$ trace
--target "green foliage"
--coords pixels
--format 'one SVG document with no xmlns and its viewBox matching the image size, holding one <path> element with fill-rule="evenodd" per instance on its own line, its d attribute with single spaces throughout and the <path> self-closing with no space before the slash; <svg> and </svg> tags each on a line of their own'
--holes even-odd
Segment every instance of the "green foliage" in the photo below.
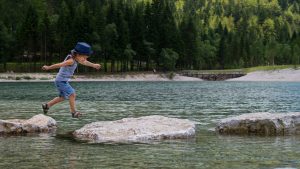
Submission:
<svg viewBox="0 0 300 169">
<path fill-rule="evenodd" d="M 93 45 L 94 55 L 91 59 L 104 64 L 104 71 L 118 71 L 162 69 L 170 70 L 191 69 L 216 69 L 249 67 L 261 65 L 290 64 L 299 64 L 300 28 L 300 2 L 292 0 L 170 0 L 100 0 L 78 1 L 66 0 L 48 1 L 42 0 L 10 1 L 0 0 L 0 61 L 4 66 L 1 70 L 7 71 L 6 62 L 18 62 L 21 68 L 16 70 L 30 72 L 40 70 L 37 63 L 46 64 L 61 61 L 75 45 L 77 41 L 85 41 Z"/>
<path fill-rule="evenodd" d="M 136 54 L 136 53 L 131 47 L 131 45 L 127 45 L 126 49 L 124 51 L 124 55 L 126 59 L 126 60 L 131 61 Z"/>
<path fill-rule="evenodd" d="M 160 55 L 161 55 L 161 62 L 164 66 L 163 65 L 164 70 L 173 70 L 175 69 L 175 65 L 178 58 L 178 54 L 174 51 L 171 49 L 167 48 L 163 48 Z"/>
<path fill-rule="evenodd" d="M 26 18 L 23 23 L 21 29 L 21 39 L 24 49 L 24 50 L 28 52 L 28 54 L 33 53 L 37 51 L 37 46 L 38 46 L 37 42 L 38 38 L 38 17 L 36 9 L 32 6 L 29 6 L 26 16 Z"/>
<path fill-rule="evenodd" d="M 216 64 L 217 59 L 216 58 L 217 48 L 210 44 L 211 43 L 207 40 L 203 42 L 202 42 L 200 46 L 200 57 L 203 58 L 202 63 L 200 62 L 198 62 L 200 68 L 209 69 L 213 69 Z"/>
<path fill-rule="evenodd" d="M 49 78 L 43 77 L 41 78 L 38 79 L 40 80 L 51 80 Z"/>
<path fill-rule="evenodd" d="M 34 79 L 29 76 L 23 76 L 22 78 L 26 80 L 29 80 Z"/>
<path fill-rule="evenodd" d="M 6 63 L 8 59 L 8 54 L 9 48 L 10 46 L 8 45 L 11 45 L 12 39 L 11 35 L 9 34 L 7 29 L 5 25 L 0 21 L 0 63 L 3 63 L 4 67 L 3 65 L 3 70 L 6 71 Z"/>
<path fill-rule="evenodd" d="M 167 77 L 172 80 L 172 78 L 173 80 L 176 74 L 173 72 L 171 72 L 167 74 Z"/>
<path fill-rule="evenodd" d="M 292 48 L 292 57 L 293 55 L 292 60 L 292 64 L 298 65 L 300 62 L 300 49 L 299 45 L 295 44 Z"/>
</svg>

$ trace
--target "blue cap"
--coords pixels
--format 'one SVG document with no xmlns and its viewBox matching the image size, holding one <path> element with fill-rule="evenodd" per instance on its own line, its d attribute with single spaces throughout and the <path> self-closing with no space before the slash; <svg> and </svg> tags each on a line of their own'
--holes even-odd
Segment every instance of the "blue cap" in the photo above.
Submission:
<svg viewBox="0 0 300 169">
<path fill-rule="evenodd" d="M 88 56 L 92 54 L 94 52 L 91 50 L 91 46 L 88 44 L 84 42 L 78 42 L 75 47 L 72 51 L 73 53 L 73 51 L 79 54 L 86 55 Z"/>
</svg>

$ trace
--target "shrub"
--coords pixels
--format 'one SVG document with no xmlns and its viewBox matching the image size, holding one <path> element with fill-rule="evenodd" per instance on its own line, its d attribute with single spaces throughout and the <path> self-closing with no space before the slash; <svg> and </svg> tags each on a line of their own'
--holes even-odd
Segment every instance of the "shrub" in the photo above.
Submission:
<svg viewBox="0 0 300 169">
<path fill-rule="evenodd" d="M 32 78 L 29 76 L 23 76 L 23 79 L 27 80 L 31 80 Z"/>
<path fill-rule="evenodd" d="M 175 73 L 173 72 L 169 72 L 171 73 L 168 73 L 167 77 L 172 80 L 175 76 Z"/>
<path fill-rule="evenodd" d="M 175 68 L 176 62 L 179 57 L 178 53 L 177 53 L 171 49 L 167 48 L 163 48 L 161 54 L 160 53 L 161 59 L 161 63 L 163 64 L 164 70 L 174 70 Z"/>
</svg>

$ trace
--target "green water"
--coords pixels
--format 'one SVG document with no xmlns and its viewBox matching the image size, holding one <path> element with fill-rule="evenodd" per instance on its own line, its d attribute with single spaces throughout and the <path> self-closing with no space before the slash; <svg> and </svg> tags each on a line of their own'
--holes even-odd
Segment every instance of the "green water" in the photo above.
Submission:
<svg viewBox="0 0 300 169">
<path fill-rule="evenodd" d="M 79 120 L 70 117 L 67 101 L 52 108 L 49 115 L 57 120 L 59 128 L 54 134 L 35 134 L 24 136 L 18 136 L 0 137 L 0 168 L 142 168 L 270 168 L 300 168 L 300 136 L 265 137 L 251 136 L 219 136 L 213 130 L 217 121 L 224 118 L 250 112 L 293 112 L 300 111 L 300 84 L 283 82 L 159 82 L 83 82 L 71 84 L 77 91 L 77 105 L 79 110 L 85 113 L 85 117 Z M 127 117 L 136 117 L 156 114 L 171 117 L 186 118 L 197 122 L 197 130 L 195 139 L 154 142 L 147 144 L 90 144 L 83 142 L 78 142 L 70 138 L 68 133 L 83 126 L 84 124 L 96 121 L 109 120 L 115 120 Z M 0 119 L 17 118 L 29 118 L 36 114 L 41 113 L 41 104 L 56 96 L 57 92 L 52 83 L 0 83 Z"/>
</svg>

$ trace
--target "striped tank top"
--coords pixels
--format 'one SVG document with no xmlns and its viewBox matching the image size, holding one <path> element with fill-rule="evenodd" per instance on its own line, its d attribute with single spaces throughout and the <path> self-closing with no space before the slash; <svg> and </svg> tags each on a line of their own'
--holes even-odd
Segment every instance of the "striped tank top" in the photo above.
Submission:
<svg viewBox="0 0 300 169">
<path fill-rule="evenodd" d="M 78 64 L 77 63 L 75 59 L 72 60 L 74 60 L 74 64 L 67 66 L 61 67 L 59 70 L 58 75 L 57 73 L 55 81 L 69 81 L 69 80 L 73 75 L 76 69 Z M 65 59 L 64 61 L 68 60 L 68 59 L 72 58 L 72 55 L 68 55 Z"/>
</svg>

